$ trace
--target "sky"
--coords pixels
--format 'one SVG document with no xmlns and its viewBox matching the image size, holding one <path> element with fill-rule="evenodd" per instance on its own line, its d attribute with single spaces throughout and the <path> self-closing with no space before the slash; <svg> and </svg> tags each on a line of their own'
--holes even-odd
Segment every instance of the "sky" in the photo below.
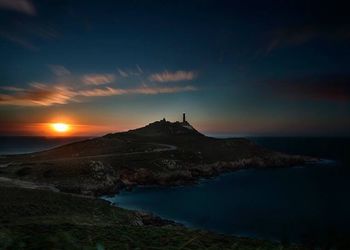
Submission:
<svg viewBox="0 0 350 250">
<path fill-rule="evenodd" d="M 350 136 L 350 17 L 347 6 L 340 1 L 238 1 L 200 0 L 172 1 L 130 0 L 126 1 L 30 0 L 0 0 L 0 135 L 34 135 L 44 136 L 55 135 L 47 129 L 49 124 L 60 122 L 71 124 L 72 128 L 69 135 L 79 136 L 98 135 L 136 128 L 163 118 L 172 121 L 181 120 L 182 113 L 186 112 L 188 121 L 202 133 L 213 135 L 252 136 Z"/>
</svg>

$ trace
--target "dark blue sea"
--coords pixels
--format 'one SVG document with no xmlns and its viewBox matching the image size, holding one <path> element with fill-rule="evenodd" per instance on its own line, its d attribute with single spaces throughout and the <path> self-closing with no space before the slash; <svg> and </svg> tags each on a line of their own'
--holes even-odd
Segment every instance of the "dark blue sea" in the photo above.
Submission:
<svg viewBox="0 0 350 250">
<path fill-rule="evenodd" d="M 288 242 L 311 244 L 322 246 L 349 243 L 350 231 L 350 139 L 338 138 L 250 138 L 260 145 L 282 152 L 300 154 L 318 157 L 325 160 L 313 166 L 299 166 L 291 168 L 256 170 L 244 170 L 226 174 L 216 178 L 202 181 L 199 185 L 175 187 L 138 187 L 131 192 L 124 191 L 114 197 L 104 198 L 124 208 L 151 212 L 162 217 L 180 222 L 188 226 L 222 233 Z"/>
<path fill-rule="evenodd" d="M 0 136 L 0 155 L 9 154 L 15 154 L 30 153 L 49 149 L 69 143 L 81 140 L 86 139 L 86 137 L 42 137 L 20 136 Z"/>
<path fill-rule="evenodd" d="M 201 181 L 199 185 L 176 187 L 138 187 L 131 192 L 124 191 L 114 197 L 103 197 L 122 207 L 151 212 L 162 217 L 180 222 L 188 226 L 222 233 L 276 240 L 284 242 L 295 242 L 315 244 L 325 246 L 338 242 L 349 242 L 350 232 L 350 138 L 250 138 L 260 145 L 282 152 L 315 156 L 326 160 L 312 166 L 300 166 L 282 169 L 244 170 L 222 175 L 216 178 Z M 77 138 L 12 137 L 0 137 L 0 154 L 27 153 L 52 148 L 67 143 L 83 139 Z"/>
</svg>

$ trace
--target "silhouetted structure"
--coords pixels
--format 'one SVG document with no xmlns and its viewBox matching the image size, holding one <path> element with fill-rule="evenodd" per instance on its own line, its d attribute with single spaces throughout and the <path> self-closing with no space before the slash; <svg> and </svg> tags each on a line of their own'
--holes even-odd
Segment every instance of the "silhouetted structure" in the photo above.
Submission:
<svg viewBox="0 0 350 250">
<path fill-rule="evenodd" d="M 187 122 L 186 121 L 185 113 L 183 113 L 183 123 Z"/>
</svg>

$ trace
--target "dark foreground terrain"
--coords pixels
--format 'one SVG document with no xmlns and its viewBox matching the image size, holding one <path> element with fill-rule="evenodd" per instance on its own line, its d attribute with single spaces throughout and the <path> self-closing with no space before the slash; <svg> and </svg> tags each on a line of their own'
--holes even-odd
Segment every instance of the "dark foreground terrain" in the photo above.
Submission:
<svg viewBox="0 0 350 250">
<path fill-rule="evenodd" d="M 284 246 L 266 241 L 220 235 L 198 230 L 193 230 L 141 213 L 133 212 L 113 206 L 104 201 L 93 198 L 81 197 L 74 195 L 42 190 L 37 190 L 0 186 L 0 249 L 135 249 L 268 249 L 305 249 L 297 246 Z"/>
<path fill-rule="evenodd" d="M 205 136 L 197 131 L 187 122 L 182 123 L 178 122 L 172 123 L 162 120 L 138 129 L 73 143 L 50 150 L 29 154 L 0 156 L 0 249 L 301 249 L 294 246 L 285 246 L 267 241 L 219 235 L 207 232 L 189 229 L 175 223 L 143 213 L 128 211 L 111 205 L 105 201 L 93 198 L 100 195 L 115 193 L 122 189 L 127 189 L 137 185 L 178 185 L 194 183 L 203 177 L 208 178 L 224 172 L 251 167 L 263 168 L 292 166 L 315 160 L 307 157 L 286 155 L 264 149 L 245 139 L 217 139 Z"/>
<path fill-rule="evenodd" d="M 233 139 L 218 139 L 205 136 L 197 131 L 187 122 L 183 123 L 177 122 L 173 123 L 163 120 L 148 125 L 144 127 L 126 132 L 111 134 L 101 137 L 73 143 L 50 150 L 36 153 L 11 156 L 1 156 L 0 161 L 0 175 L 7 178 L 32 182 L 42 185 L 47 185 L 65 192 L 89 195 L 98 195 L 110 193 L 115 193 L 124 188 L 130 188 L 136 185 L 179 185 L 193 183 L 203 177 L 210 177 L 215 176 L 223 172 L 236 170 L 251 167 L 259 168 L 286 167 L 304 163 L 313 159 L 300 156 L 293 156 L 270 151 L 260 147 L 246 139 L 237 138 Z"/>
</svg>

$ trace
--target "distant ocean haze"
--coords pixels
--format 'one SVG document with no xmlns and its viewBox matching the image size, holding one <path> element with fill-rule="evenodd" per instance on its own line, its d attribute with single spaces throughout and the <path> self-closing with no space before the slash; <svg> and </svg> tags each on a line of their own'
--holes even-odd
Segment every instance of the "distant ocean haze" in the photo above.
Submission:
<svg viewBox="0 0 350 250">
<path fill-rule="evenodd" d="M 0 136 L 0 154 L 15 154 L 30 153 L 49 149 L 63 145 L 69 143 L 86 139 L 89 137 L 53 137 L 21 136 Z"/>
</svg>

